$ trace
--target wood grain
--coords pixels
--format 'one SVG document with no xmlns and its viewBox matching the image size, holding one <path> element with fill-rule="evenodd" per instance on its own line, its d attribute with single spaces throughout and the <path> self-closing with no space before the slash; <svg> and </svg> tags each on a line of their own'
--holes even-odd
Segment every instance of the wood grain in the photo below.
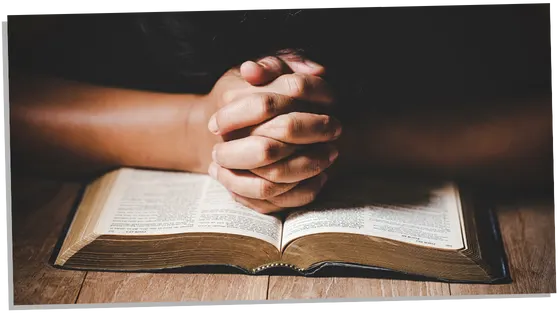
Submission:
<svg viewBox="0 0 560 315">
<path fill-rule="evenodd" d="M 80 188 L 78 184 L 68 184 L 14 179 L 12 183 L 12 220 L 14 305 L 86 303 L 205 301 L 235 300 L 353 298 L 495 294 L 547 293 L 556 292 L 554 238 L 554 217 L 552 201 L 542 201 L 501 208 L 497 211 L 514 282 L 506 285 L 467 285 L 380 279 L 338 278 L 318 278 L 250 276 L 236 275 L 108 273 L 72 271 L 53 269 L 47 263 Z"/>
<path fill-rule="evenodd" d="M 504 285 L 477 285 L 451 284 L 451 295 L 507 294 L 556 293 L 554 213 L 553 201 L 539 201 L 530 205 L 516 206 L 498 209 L 498 216 L 504 244 L 508 259 L 513 283 Z"/>
<path fill-rule="evenodd" d="M 241 300 L 265 300 L 268 281 L 268 276 L 224 275 L 189 274 L 135 274 L 119 273 L 89 272 L 86 278 L 77 303 L 151 302 L 200 301 Z"/>
<path fill-rule="evenodd" d="M 68 271 L 58 270 L 48 265 L 48 261 L 65 223 L 74 201 L 80 189 L 80 185 L 22 179 L 13 179 L 12 184 L 12 222 L 14 305 L 74 303 L 76 299 L 86 272 Z"/>
<path fill-rule="evenodd" d="M 421 282 L 398 280 L 374 279 L 346 278 L 311 278 L 271 276 L 268 294 L 268 298 L 273 300 L 284 299 L 306 299 L 347 298 L 360 298 L 383 297 L 408 296 L 444 296 L 450 294 L 449 285 L 445 283 L 427 282 Z"/>
</svg>

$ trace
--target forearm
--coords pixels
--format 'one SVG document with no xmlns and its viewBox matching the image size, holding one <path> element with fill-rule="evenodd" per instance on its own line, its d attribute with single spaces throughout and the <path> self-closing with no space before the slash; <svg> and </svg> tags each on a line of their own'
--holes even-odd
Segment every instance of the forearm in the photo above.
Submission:
<svg viewBox="0 0 560 315">
<path fill-rule="evenodd" d="M 481 107 L 441 112 L 418 111 L 400 115 L 380 116 L 373 116 L 367 119 L 362 118 L 346 117 L 343 134 L 339 143 L 341 150 L 339 172 L 348 172 L 353 170 L 392 171 L 406 171 L 422 173 L 429 175 L 449 176 L 475 180 L 509 181 L 518 179 L 535 180 L 542 180 L 551 173 L 552 143 L 552 119 L 550 99 L 506 106 Z M 359 117 L 368 117 L 362 113 Z"/>
<path fill-rule="evenodd" d="M 200 96 L 155 93 L 94 86 L 80 83 L 52 79 L 20 78 L 10 79 L 11 162 L 15 172 L 37 173 L 47 175 L 78 176 L 95 174 L 110 169 L 123 166 L 196 171 L 204 171 L 200 157 L 203 150 L 210 151 L 197 127 L 206 131 Z"/>
</svg>

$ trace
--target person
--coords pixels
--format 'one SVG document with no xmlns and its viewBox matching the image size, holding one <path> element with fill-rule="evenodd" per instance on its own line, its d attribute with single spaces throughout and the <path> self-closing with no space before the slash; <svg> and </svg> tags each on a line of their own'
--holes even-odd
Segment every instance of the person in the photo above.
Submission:
<svg viewBox="0 0 560 315">
<path fill-rule="evenodd" d="M 446 55 L 429 56 L 433 51 L 454 44 L 437 42 L 440 34 L 432 28 L 420 29 L 428 49 L 420 50 L 414 33 L 401 42 L 414 44 L 417 51 L 408 61 L 395 57 L 389 66 L 400 63 L 409 68 L 405 77 L 373 61 L 362 42 L 341 37 L 329 38 L 336 31 L 328 27 L 334 16 L 344 22 L 357 21 L 345 30 L 364 29 L 364 21 L 395 26 L 377 10 L 329 13 L 325 11 L 295 10 L 290 11 L 214 13 L 192 13 L 169 19 L 170 14 L 139 14 L 141 32 L 154 41 L 128 47 L 134 33 L 125 26 L 123 16 L 46 18 L 46 22 L 74 27 L 65 35 L 47 39 L 39 46 L 36 38 L 24 36 L 24 28 L 30 25 L 24 17 L 9 22 L 11 161 L 14 171 L 49 176 L 94 176 L 117 167 L 132 167 L 208 173 L 223 184 L 238 202 L 264 213 L 305 205 L 314 200 L 328 180 L 355 172 L 381 174 L 433 175 L 503 185 L 550 182 L 552 154 L 551 111 L 546 58 L 540 63 L 533 55 L 546 53 L 546 29 L 533 20 L 520 27 L 535 50 L 520 51 L 507 62 L 501 62 L 495 57 L 481 56 L 497 64 L 486 70 L 486 77 L 471 74 L 489 64 L 470 70 L 472 59 L 459 64 Z M 531 7 L 449 10 L 443 14 L 436 9 L 422 12 L 452 25 L 449 13 L 476 14 L 507 21 L 508 15 L 543 13 L 542 7 Z M 509 79 L 501 72 L 504 66 L 531 56 L 528 66 L 509 70 L 523 74 Z M 86 45 L 103 27 L 114 36 L 104 37 L 100 43 Z M 405 19 L 416 20 L 423 15 L 408 10 L 397 13 Z M 531 93 L 522 96 L 511 88 L 528 86 Z M 171 62 L 177 55 L 164 50 L 171 46 L 178 49 L 180 58 Z M 167 42 L 161 40 L 170 33 L 180 37 Z M 34 23 L 38 32 L 48 32 L 47 27 Z M 403 52 L 396 43 L 387 53 Z M 406 33 L 397 31 L 384 39 L 395 38 Z M 150 29 L 152 19 L 164 22 Z M 170 79 L 172 70 L 181 76 Z M 454 74 L 449 81 L 441 74 Z M 424 71 L 422 59 L 431 71 Z M 517 32 L 501 34 L 506 38 Z"/>
</svg>

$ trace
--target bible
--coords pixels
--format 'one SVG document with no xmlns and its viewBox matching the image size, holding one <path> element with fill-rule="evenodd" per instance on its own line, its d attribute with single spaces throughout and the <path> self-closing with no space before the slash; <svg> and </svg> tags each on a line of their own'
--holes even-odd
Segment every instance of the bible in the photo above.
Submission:
<svg viewBox="0 0 560 315">
<path fill-rule="evenodd" d="M 274 270 L 283 269 L 299 275 L 320 275 L 322 269 L 370 270 L 387 271 L 445 281 L 491 283 L 507 277 L 507 268 L 495 222 L 487 219 L 489 212 L 477 210 L 457 184 L 444 182 L 430 183 L 406 181 L 376 180 L 369 178 L 353 178 L 328 185 L 312 204 L 276 214 L 261 214 L 234 201 L 222 185 L 207 175 L 123 168 L 108 173 L 93 181 L 86 187 L 59 247 L 53 256 L 55 267 L 86 270 L 125 271 L 161 271 L 200 266 L 230 266 L 248 274 L 274 274 Z"/>
</svg>

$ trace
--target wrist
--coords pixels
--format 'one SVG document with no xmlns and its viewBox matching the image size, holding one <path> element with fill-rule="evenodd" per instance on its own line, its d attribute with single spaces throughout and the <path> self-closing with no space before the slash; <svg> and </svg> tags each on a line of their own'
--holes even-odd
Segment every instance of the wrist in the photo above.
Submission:
<svg viewBox="0 0 560 315">
<path fill-rule="evenodd" d="M 214 145 L 222 140 L 221 137 L 212 134 L 208 129 L 208 123 L 210 118 L 216 110 L 215 102 L 210 95 L 199 95 L 193 103 L 187 114 L 185 126 L 186 126 L 187 139 L 185 145 L 186 149 L 185 154 L 189 156 L 190 161 L 187 170 L 196 173 L 207 173 L 208 168 L 212 160 L 212 152 Z"/>
<path fill-rule="evenodd" d="M 206 128 L 209 105 L 205 96 L 188 94 L 190 95 L 167 95 L 159 97 L 156 104 L 151 103 L 146 105 L 146 108 L 136 108 L 137 112 L 144 112 L 146 116 L 137 118 L 128 125 L 126 131 L 130 136 L 130 140 L 126 145 L 127 149 L 120 157 L 120 164 L 124 166 L 184 171 L 201 173 L 206 172 L 211 156 L 211 151 L 213 146 L 211 134 Z"/>
</svg>

